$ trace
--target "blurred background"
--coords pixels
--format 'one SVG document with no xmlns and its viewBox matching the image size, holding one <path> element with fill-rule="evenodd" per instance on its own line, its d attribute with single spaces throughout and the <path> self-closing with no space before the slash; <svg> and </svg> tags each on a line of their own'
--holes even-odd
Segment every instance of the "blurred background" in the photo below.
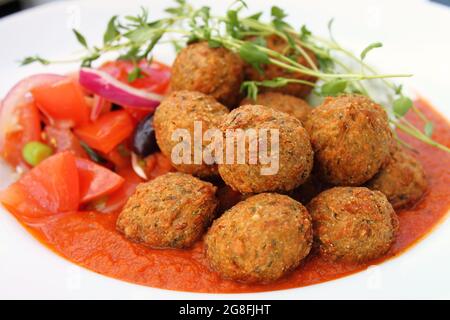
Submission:
<svg viewBox="0 0 450 320">
<path fill-rule="evenodd" d="M 0 0 L 0 17 L 2 17 L 19 11 L 27 8 L 42 4 L 49 2 L 58 1 L 65 1 L 63 0 Z"/>
<path fill-rule="evenodd" d="M 0 0 L 0 18 L 27 8 L 50 2 L 61 1 L 67 1 L 65 0 Z M 440 3 L 444 5 L 450 6 L 450 0 L 431 0 L 429 1 Z M 127 0 L 122 0 L 125 1 Z"/>
</svg>

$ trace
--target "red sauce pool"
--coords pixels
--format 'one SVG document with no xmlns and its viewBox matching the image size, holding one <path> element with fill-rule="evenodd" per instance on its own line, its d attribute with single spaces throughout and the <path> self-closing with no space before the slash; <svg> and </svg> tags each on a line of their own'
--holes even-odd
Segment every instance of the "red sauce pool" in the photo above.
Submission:
<svg viewBox="0 0 450 320">
<path fill-rule="evenodd" d="M 446 214 L 450 207 L 450 155 L 406 136 L 402 135 L 418 152 L 417 156 L 423 165 L 429 180 L 429 189 L 425 197 L 415 207 L 398 212 L 400 223 L 400 232 L 397 240 L 388 254 L 380 260 L 363 265 L 355 265 L 330 263 L 315 255 L 310 256 L 297 270 L 288 276 L 274 283 L 263 285 L 247 285 L 221 279 L 217 274 L 209 270 L 203 254 L 203 242 L 198 242 L 191 250 L 152 250 L 125 240 L 115 229 L 116 214 L 102 214 L 93 212 L 77 213 L 60 216 L 40 226 L 29 227 L 30 231 L 42 242 L 58 254 L 75 263 L 98 273 L 118 279 L 147 286 L 176 290 L 199 292 L 230 293 L 269 291 L 306 286 L 339 278 L 365 269 L 369 266 L 398 255 L 414 244 L 432 230 Z M 446 146 L 450 146 L 450 126 L 446 119 L 435 111 L 422 99 L 415 103 L 435 124 L 433 138 Z M 413 114 L 409 114 L 409 120 L 420 125 L 420 120 Z"/>
</svg>

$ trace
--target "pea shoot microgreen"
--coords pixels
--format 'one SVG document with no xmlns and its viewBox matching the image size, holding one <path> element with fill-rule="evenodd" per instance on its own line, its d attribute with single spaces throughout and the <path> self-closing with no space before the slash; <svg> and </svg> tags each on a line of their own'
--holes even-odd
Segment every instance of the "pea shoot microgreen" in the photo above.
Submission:
<svg viewBox="0 0 450 320">
<path fill-rule="evenodd" d="M 52 62 L 48 60 L 36 55 L 37 56 L 30 56 L 25 58 L 20 61 L 20 65 L 23 66 L 37 62 L 43 65 L 47 65 L 51 63 Z"/>
<path fill-rule="evenodd" d="M 367 54 L 372 50 L 376 48 L 378 48 L 382 47 L 382 43 L 378 42 L 368 45 L 361 53 L 360 56 L 361 60 L 364 60 Z"/>
<path fill-rule="evenodd" d="M 347 87 L 348 82 L 345 80 L 340 79 L 336 79 L 324 83 L 321 87 L 320 90 L 320 94 L 323 96 L 335 96 L 343 92 L 344 92 Z"/>
</svg>

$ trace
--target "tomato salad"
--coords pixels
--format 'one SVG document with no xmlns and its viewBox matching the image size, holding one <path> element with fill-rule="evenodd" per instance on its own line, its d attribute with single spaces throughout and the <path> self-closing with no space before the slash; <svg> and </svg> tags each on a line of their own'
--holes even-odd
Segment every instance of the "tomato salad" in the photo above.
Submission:
<svg viewBox="0 0 450 320">
<path fill-rule="evenodd" d="M 19 180 L 1 193 L 0 198 L 3 204 L 24 223 L 35 223 L 52 215 L 88 209 L 111 213 L 121 208 L 143 177 L 150 177 L 172 171 L 170 161 L 160 154 L 156 144 L 148 145 L 149 137 L 154 139 L 151 123 L 153 112 L 168 89 L 171 71 L 169 67 L 161 63 L 142 60 L 138 64 L 141 71 L 138 77 L 130 80 L 129 75 L 137 64 L 123 59 L 104 63 L 99 69 L 82 70 L 75 75 L 64 76 L 51 74 L 32 75 L 18 83 L 8 94 L 2 102 L 0 121 L 0 156 L 23 175 Z"/>
</svg>

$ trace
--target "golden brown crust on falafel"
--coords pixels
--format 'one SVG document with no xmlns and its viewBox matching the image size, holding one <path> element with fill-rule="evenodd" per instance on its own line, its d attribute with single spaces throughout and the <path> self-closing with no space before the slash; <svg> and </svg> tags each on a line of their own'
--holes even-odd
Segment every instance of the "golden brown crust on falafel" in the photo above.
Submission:
<svg viewBox="0 0 450 320">
<path fill-rule="evenodd" d="M 363 184 L 375 175 L 384 164 L 388 161 L 392 144 L 392 132 L 389 126 L 386 112 L 378 105 L 363 95 L 345 95 L 336 97 L 329 97 L 318 107 L 314 108 L 304 125 L 310 136 L 315 155 L 315 165 L 320 178 L 333 185 L 356 186 Z"/>
<path fill-rule="evenodd" d="M 201 121 L 203 134 L 208 129 L 218 128 L 224 116 L 228 113 L 228 109 L 217 101 L 212 97 L 198 92 L 185 90 L 170 93 L 161 103 L 157 109 L 154 116 L 154 125 L 157 142 L 163 154 L 171 160 L 172 150 L 180 141 L 172 141 L 172 134 L 179 129 L 187 129 L 192 137 L 194 137 L 194 121 Z M 194 144 L 191 140 L 192 147 L 191 156 L 191 163 L 172 164 L 176 169 L 182 172 L 192 174 L 196 176 L 205 177 L 217 175 L 217 164 L 207 164 L 203 160 L 201 164 L 194 164 Z M 211 142 L 204 140 L 202 146 L 204 150 Z"/>
<path fill-rule="evenodd" d="M 207 42 L 198 42 L 189 45 L 178 54 L 172 66 L 171 90 L 175 91 L 184 90 L 198 91 L 211 96 L 228 107 L 234 107 L 240 99 L 240 87 L 243 80 L 243 63 L 239 56 L 225 48 L 210 48 Z"/>
<path fill-rule="evenodd" d="M 285 192 L 293 189 L 305 181 L 308 177 L 312 169 L 313 161 L 313 154 L 308 134 L 298 119 L 283 112 L 278 111 L 271 108 L 258 105 L 244 105 L 232 111 L 225 117 L 221 127 L 224 134 L 230 129 L 253 129 L 257 131 L 260 129 L 275 129 L 279 130 L 279 164 L 278 173 L 267 175 L 261 175 L 261 169 L 270 165 L 254 164 L 249 163 L 249 155 L 248 138 L 246 141 L 246 162 L 243 164 L 236 163 L 232 164 L 225 163 L 219 165 L 219 172 L 223 180 L 234 189 L 242 193 L 256 193 L 278 191 Z M 268 149 L 270 154 L 270 143 L 268 143 Z"/>
<path fill-rule="evenodd" d="M 383 194 L 377 191 L 372 191 L 363 187 L 334 187 L 323 192 L 313 199 L 307 206 L 313 220 L 314 236 L 322 254 L 329 259 L 355 263 L 365 262 L 382 256 L 389 250 L 396 238 L 398 227 L 398 219 L 394 210 Z"/>
<path fill-rule="evenodd" d="M 131 241 L 138 242 L 153 248 L 184 248 L 189 247 L 200 238 L 213 219 L 217 203 L 215 195 L 216 189 L 212 184 L 202 181 L 190 175 L 181 173 L 168 173 L 148 182 L 140 184 L 133 195 L 129 199 L 119 216 L 117 222 L 117 229 Z"/>
</svg>

